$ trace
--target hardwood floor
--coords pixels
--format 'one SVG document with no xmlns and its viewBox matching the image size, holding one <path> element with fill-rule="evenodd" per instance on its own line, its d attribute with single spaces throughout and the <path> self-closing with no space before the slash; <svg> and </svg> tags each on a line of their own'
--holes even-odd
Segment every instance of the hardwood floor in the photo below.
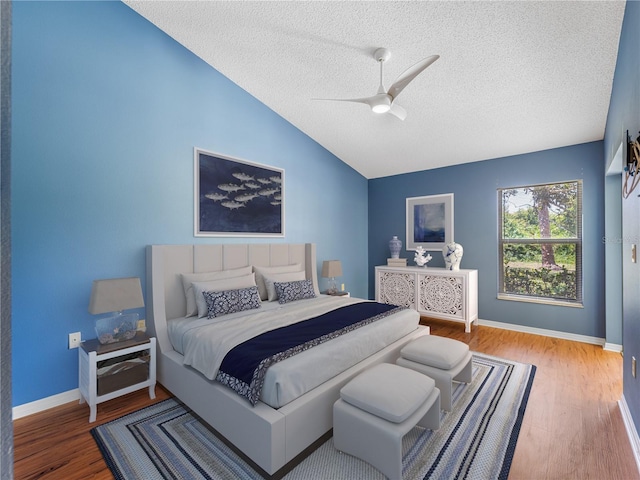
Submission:
<svg viewBox="0 0 640 480">
<path fill-rule="evenodd" d="M 97 410 L 97 421 L 89 424 L 89 406 L 73 402 L 26 417 L 14 421 L 14 476 L 15 480 L 28 479 L 73 480 L 90 479 L 114 479 L 107 466 L 90 432 L 92 428 L 156 402 L 171 397 L 163 388 L 156 386 L 156 400 L 149 400 L 148 389 L 144 389 L 98 405 Z"/>
<path fill-rule="evenodd" d="M 594 479 L 631 480 L 640 478 L 618 404 L 622 394 L 622 356 L 618 353 L 605 351 L 599 346 L 481 326 L 473 327 L 473 332 L 467 335 L 461 325 L 423 318 L 423 322 L 431 327 L 431 334 L 454 338 L 468 344 L 471 350 L 535 365 L 537 369 L 508 480 L 577 479 Z"/>
<path fill-rule="evenodd" d="M 471 334 L 465 334 L 462 324 L 423 319 L 431 328 L 431 334 L 455 338 L 468 344 L 472 350 L 536 365 L 537 370 L 508 480 L 585 479 L 640 480 L 638 472 L 617 402 L 622 396 L 622 359 L 620 354 L 604 351 L 598 346 L 475 325 Z M 91 425 L 88 421 L 89 410 L 86 404 L 71 403 L 14 421 L 14 479 L 113 479 L 90 433 L 90 428 L 171 396 L 158 385 L 155 400 L 150 400 L 146 389 L 99 405 L 97 421 Z"/>
</svg>

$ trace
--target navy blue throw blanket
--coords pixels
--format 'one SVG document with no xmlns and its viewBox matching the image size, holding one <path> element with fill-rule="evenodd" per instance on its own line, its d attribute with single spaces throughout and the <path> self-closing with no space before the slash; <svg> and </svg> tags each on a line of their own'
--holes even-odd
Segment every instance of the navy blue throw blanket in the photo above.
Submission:
<svg viewBox="0 0 640 480">
<path fill-rule="evenodd" d="M 375 302 L 362 302 L 338 308 L 324 314 L 261 334 L 238 345 L 229 351 L 223 360 L 216 379 L 246 398 L 255 406 L 259 398 L 267 368 L 271 365 L 303 351 L 390 315 L 404 308 Z"/>
</svg>

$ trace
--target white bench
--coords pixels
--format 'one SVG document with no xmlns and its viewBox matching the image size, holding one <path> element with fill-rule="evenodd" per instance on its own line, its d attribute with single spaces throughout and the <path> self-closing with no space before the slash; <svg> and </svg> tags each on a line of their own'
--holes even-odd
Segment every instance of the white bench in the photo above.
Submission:
<svg viewBox="0 0 640 480">
<path fill-rule="evenodd" d="M 396 361 L 397 365 L 417 371 L 434 379 L 436 387 L 440 390 L 441 398 L 441 405 L 444 410 L 451 411 L 452 407 L 453 381 L 468 383 L 472 382 L 472 355 L 467 344 L 453 339 L 430 335 L 425 335 L 407 344 L 401 351 L 401 357 Z"/>
<path fill-rule="evenodd" d="M 336 401 L 333 408 L 333 441 L 336 449 L 357 457 L 369 463 L 393 480 L 402 478 L 402 437 L 417 425 L 434 430 L 440 428 L 440 393 L 433 379 L 417 372 L 393 364 L 383 363 L 362 372 L 341 389 L 340 394 L 341 398 Z"/>
</svg>

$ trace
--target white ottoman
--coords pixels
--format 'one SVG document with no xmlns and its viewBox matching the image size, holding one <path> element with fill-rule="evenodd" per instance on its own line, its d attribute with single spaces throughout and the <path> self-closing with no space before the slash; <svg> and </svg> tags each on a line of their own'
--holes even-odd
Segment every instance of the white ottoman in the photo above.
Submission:
<svg viewBox="0 0 640 480">
<path fill-rule="evenodd" d="M 443 337 L 428 335 L 424 335 L 406 345 L 401 351 L 401 355 L 396 364 L 424 374 L 434 379 L 436 387 L 440 390 L 442 408 L 448 411 L 452 409 L 452 388 L 453 381 L 468 383 L 472 382 L 472 355 L 467 344 L 459 341 Z"/>
<path fill-rule="evenodd" d="M 440 393 L 433 379 L 414 371 L 392 364 L 382 363 L 374 366 L 358 375 L 343 387 L 340 392 L 341 398 L 336 401 L 333 408 L 333 441 L 336 449 L 357 457 L 371 464 L 389 478 L 401 480 L 402 476 L 402 437 L 417 425 L 434 430 L 440 428 Z"/>
</svg>

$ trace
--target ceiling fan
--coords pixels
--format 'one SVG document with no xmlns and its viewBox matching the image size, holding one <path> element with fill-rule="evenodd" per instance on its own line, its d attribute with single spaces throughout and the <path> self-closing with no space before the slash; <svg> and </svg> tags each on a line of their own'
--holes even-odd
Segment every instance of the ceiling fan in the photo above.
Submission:
<svg viewBox="0 0 640 480">
<path fill-rule="evenodd" d="M 383 64 L 390 58 L 391 54 L 389 50 L 385 48 L 379 48 L 375 50 L 373 57 L 380 65 L 380 82 L 378 90 L 376 94 L 369 97 L 353 99 L 323 99 L 334 101 L 344 101 L 362 103 L 370 106 L 373 112 L 378 113 L 389 113 L 395 116 L 401 120 L 405 119 L 407 114 L 406 110 L 395 102 L 398 96 L 409 83 L 415 79 L 418 75 L 439 58 L 439 55 L 432 55 L 418 62 L 403 72 L 386 91 L 383 84 Z"/>
</svg>

